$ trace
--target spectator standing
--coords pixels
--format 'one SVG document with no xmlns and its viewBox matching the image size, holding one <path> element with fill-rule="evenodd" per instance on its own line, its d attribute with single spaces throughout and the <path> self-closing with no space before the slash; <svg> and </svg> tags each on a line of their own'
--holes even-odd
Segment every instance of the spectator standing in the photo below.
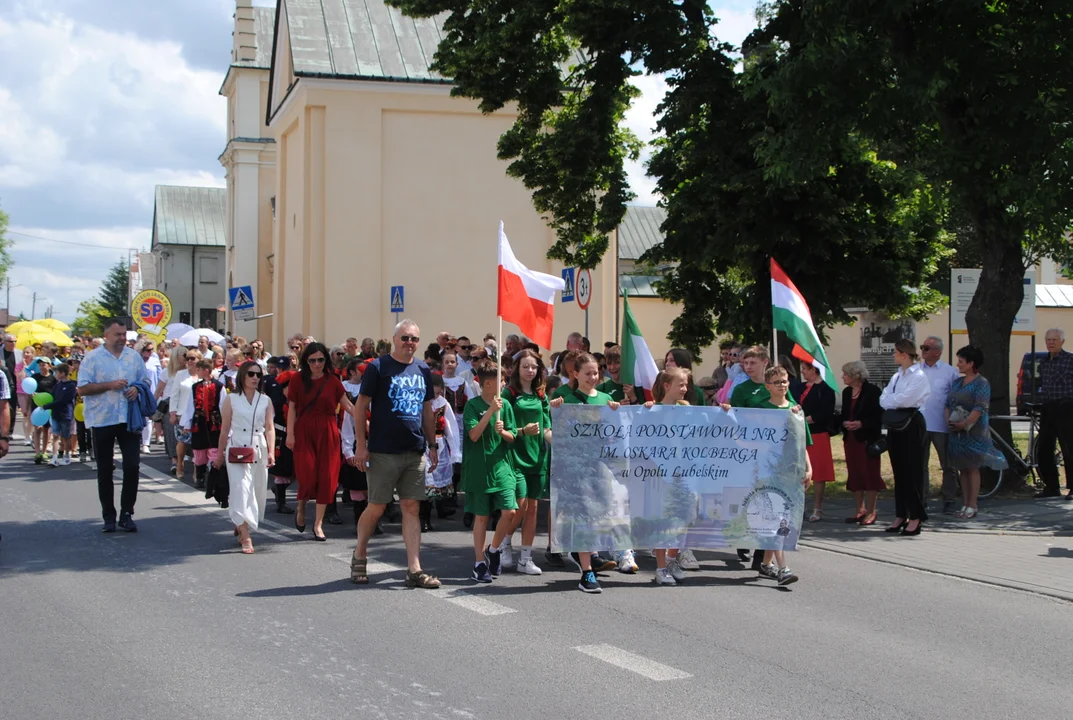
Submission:
<svg viewBox="0 0 1073 720">
<path fill-rule="evenodd" d="M 813 470 L 812 480 L 815 486 L 814 495 L 814 509 L 808 520 L 815 523 L 823 518 L 823 506 L 826 484 L 835 480 L 834 468 L 830 437 L 831 424 L 835 416 L 836 393 L 822 378 L 817 368 L 808 363 L 801 363 L 801 376 L 805 383 L 801 387 L 798 401 L 805 416 L 812 442 L 805 447 Z"/>
<path fill-rule="evenodd" d="M 433 393 L 430 370 L 426 364 L 413 358 L 421 340 L 419 328 L 413 320 L 404 320 L 396 326 L 393 338 L 394 350 L 370 363 L 364 372 L 358 401 L 354 404 L 355 460 L 358 470 L 366 472 L 369 504 L 358 523 L 357 542 L 351 561 L 351 581 L 361 584 L 369 583 L 367 548 L 377 522 L 397 492 L 402 510 L 402 531 L 407 554 L 406 584 L 411 587 L 438 588 L 441 580 L 422 570 L 419 556 L 421 539 L 419 513 L 420 502 L 426 497 L 425 484 L 426 470 L 432 472 L 439 462 L 432 405 Z M 365 421 L 368 416 L 368 433 Z"/>
<path fill-rule="evenodd" d="M 97 463 L 97 480 L 105 532 L 114 532 L 118 527 L 128 532 L 137 532 L 137 526 L 132 518 L 138 490 L 140 454 L 140 434 L 129 431 L 127 426 L 129 401 L 137 399 L 139 391 L 135 384 L 144 383 L 148 389 L 149 379 L 141 355 L 126 346 L 126 326 L 123 320 L 112 318 L 104 323 L 104 344 L 87 354 L 79 369 L 78 392 L 85 398 L 84 411 L 86 425 L 91 429 Z M 117 524 L 113 482 L 114 464 L 114 449 L 117 441 L 122 455 L 123 478 L 119 518 Z"/>
<path fill-rule="evenodd" d="M 925 404 L 930 393 L 930 386 L 918 363 L 917 348 L 911 340 L 903 339 L 895 342 L 894 359 L 898 367 L 881 395 L 880 404 L 884 411 L 884 422 L 888 430 L 888 444 L 895 485 L 896 519 L 886 530 L 908 536 L 918 535 L 927 516 L 924 500 L 923 488 L 926 477 L 924 462 L 926 447 L 926 423 L 920 410 Z"/>
<path fill-rule="evenodd" d="M 1073 354 L 1063 349 L 1065 334 L 1061 329 L 1053 328 L 1046 331 L 1045 340 L 1048 355 L 1039 362 L 1039 370 L 1042 388 L 1041 393 L 1040 431 L 1037 437 L 1036 453 L 1039 474 L 1044 486 L 1037 498 L 1060 497 L 1058 470 L 1056 462 L 1056 445 L 1061 449 L 1065 462 L 1066 485 L 1068 492 L 1066 499 L 1073 500 L 1073 399 Z"/>
<path fill-rule="evenodd" d="M 9 389 L 16 387 L 16 366 L 19 361 L 19 352 L 15 349 L 16 337 L 10 333 L 4 333 L 3 342 L 0 348 L 0 370 L 5 374 Z M 9 427 L 13 428 L 15 424 L 17 404 L 9 400 L 6 404 L 9 415 Z"/>
<path fill-rule="evenodd" d="M 949 427 L 946 421 L 946 407 L 948 394 L 952 386 L 960 377 L 959 372 L 941 359 L 944 348 L 943 340 L 931 335 L 920 345 L 921 362 L 920 367 L 928 381 L 931 391 L 923 410 L 927 428 L 927 437 L 924 454 L 924 485 L 922 489 L 926 504 L 930 481 L 928 467 L 930 447 L 934 447 L 942 472 L 943 514 L 953 514 L 959 490 L 958 471 L 950 465 L 947 449 Z"/>
<path fill-rule="evenodd" d="M 841 424 L 843 428 L 843 442 L 848 474 L 847 489 L 854 493 L 857 510 L 855 517 L 846 518 L 846 523 L 858 523 L 862 525 L 873 525 L 876 520 L 876 503 L 878 492 L 885 490 L 886 486 L 881 477 L 880 453 L 871 454 L 867 449 L 881 437 L 882 422 L 881 392 L 877 386 L 868 381 L 869 373 L 867 366 L 860 360 L 845 364 L 842 369 L 844 388 L 842 396 Z"/>
</svg>

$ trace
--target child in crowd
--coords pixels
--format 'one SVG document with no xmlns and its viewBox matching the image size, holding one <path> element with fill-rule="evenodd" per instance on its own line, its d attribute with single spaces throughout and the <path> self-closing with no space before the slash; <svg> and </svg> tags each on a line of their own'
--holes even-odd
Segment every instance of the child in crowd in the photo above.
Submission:
<svg viewBox="0 0 1073 720">
<path fill-rule="evenodd" d="M 563 360 L 564 369 L 573 375 L 570 383 L 560 387 L 561 394 L 550 403 L 553 408 L 563 404 L 607 405 L 616 411 L 620 405 L 607 394 L 596 389 L 600 377 L 598 361 L 590 353 L 575 353 L 571 350 Z M 618 565 L 617 561 L 604 559 L 595 551 L 570 553 L 572 557 L 581 569 L 581 578 L 578 585 L 579 590 L 586 593 L 598 593 L 603 592 L 595 573 L 602 570 L 615 569 Z"/>
<path fill-rule="evenodd" d="M 209 359 L 197 360 L 196 369 L 198 380 L 193 386 L 186 407 L 182 412 L 180 424 L 184 432 L 190 433 L 195 467 L 195 488 L 201 489 L 205 487 L 209 464 L 216 460 L 222 421 L 221 409 L 226 392 L 223 383 L 212 378 L 213 361 Z"/>
<path fill-rule="evenodd" d="M 62 464 L 68 466 L 71 462 L 69 448 L 69 440 L 72 434 L 72 427 L 74 408 L 77 395 L 76 390 L 76 382 L 69 377 L 69 369 L 65 362 L 55 366 L 55 384 L 51 391 L 53 402 L 40 406 L 51 411 L 50 425 L 52 432 L 52 457 L 48 464 L 53 467 Z"/>
<path fill-rule="evenodd" d="M 353 506 L 355 528 L 368 504 L 367 494 L 368 488 L 366 473 L 358 468 L 355 458 L 355 447 L 356 439 L 353 414 L 348 412 L 342 412 L 341 441 L 342 454 L 345 461 L 341 465 L 338 484 L 348 496 Z M 346 367 L 347 378 L 343 382 L 343 387 L 348 399 L 353 405 L 357 401 L 360 391 L 361 381 L 367 361 L 360 357 L 350 359 Z M 373 533 L 381 536 L 384 532 L 379 520 Z M 364 422 L 368 423 L 369 411 Z"/>
<path fill-rule="evenodd" d="M 765 384 L 770 397 L 757 406 L 768 409 L 791 409 L 798 404 L 788 395 L 789 385 L 789 375 L 785 368 L 778 366 L 765 370 Z M 763 560 L 759 571 L 761 576 L 776 580 L 781 587 L 797 582 L 798 577 L 792 573 L 786 562 L 784 550 L 766 550 L 763 555 Z M 806 452 L 805 457 L 805 473 L 803 483 L 807 487 L 812 477 L 812 465 Z M 813 444 L 806 423 L 805 428 L 806 446 Z"/>
<path fill-rule="evenodd" d="M 39 356 L 30 366 L 33 370 L 33 378 L 37 384 L 34 395 L 45 393 L 51 394 L 57 382 L 57 378 L 53 372 L 53 365 L 51 359 L 47 357 Z M 41 464 L 45 462 L 48 451 L 50 428 L 48 423 L 40 427 L 34 427 L 33 438 L 35 454 L 35 464 Z"/>
<path fill-rule="evenodd" d="M 633 386 L 625 386 L 620 382 L 621 364 L 622 360 L 620 347 L 612 346 L 605 352 L 604 356 L 608 378 L 599 385 L 597 389 L 611 396 L 613 400 L 622 404 L 636 404 L 638 399 L 635 394 Z"/>
<path fill-rule="evenodd" d="M 530 575 L 540 575 L 543 571 L 532 561 L 532 548 L 535 538 L 539 500 L 548 497 L 549 454 L 547 448 L 551 441 L 551 422 L 549 402 L 545 393 L 546 370 L 538 353 L 523 349 L 518 354 L 508 383 L 501 394 L 505 403 L 511 407 L 518 429 L 513 449 L 515 470 L 523 476 L 525 491 L 518 499 L 519 509 L 500 546 L 503 567 L 508 569 L 514 566 L 511 539 L 514 531 L 520 525 L 522 529 L 521 553 L 517 566 L 518 572 Z"/>
<path fill-rule="evenodd" d="M 426 473 L 426 490 L 427 498 L 420 503 L 419 515 L 423 532 L 429 532 L 434 530 L 431 524 L 432 502 L 436 501 L 437 511 L 441 519 L 454 513 L 448 513 L 443 503 L 454 495 L 453 478 L 453 464 L 462 461 L 462 445 L 453 410 L 444 395 L 444 379 L 440 374 L 432 373 L 430 382 L 434 392 L 431 408 L 434 418 L 439 463 L 434 471 Z"/>
<path fill-rule="evenodd" d="M 560 369 L 563 374 L 560 378 L 560 384 L 551 397 L 552 400 L 563 397 L 573 392 L 573 384 L 577 374 L 575 367 L 577 359 L 581 353 L 574 351 L 568 351 L 562 355 Z M 597 377 L 599 377 L 599 371 L 597 365 Z"/>
<path fill-rule="evenodd" d="M 501 573 L 501 553 L 498 549 L 512 524 L 518 507 L 517 498 L 526 491 L 519 487 L 525 480 L 515 473 L 509 445 L 515 442 L 515 421 L 510 405 L 504 403 L 500 395 L 497 369 L 493 361 L 481 360 L 472 366 L 482 393 L 466 403 L 463 420 L 465 436 L 462 466 L 462 486 L 466 494 L 466 512 L 473 514 L 473 535 L 475 558 L 472 579 L 479 583 L 489 583 Z M 486 547 L 485 542 L 489 519 L 495 509 L 501 510 L 500 522 L 494 534 L 492 544 Z"/>
</svg>

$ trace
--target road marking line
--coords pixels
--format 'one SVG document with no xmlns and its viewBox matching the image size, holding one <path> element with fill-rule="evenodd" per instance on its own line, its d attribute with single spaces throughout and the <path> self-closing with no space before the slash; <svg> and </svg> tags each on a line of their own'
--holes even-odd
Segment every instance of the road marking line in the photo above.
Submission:
<svg viewBox="0 0 1073 720">
<path fill-rule="evenodd" d="M 422 594 L 449 602 L 458 606 L 485 616 L 491 616 L 516 613 L 517 610 L 473 594 L 471 590 L 459 589 L 444 590 L 443 588 Z M 389 563 L 380 562 L 369 558 L 367 567 L 370 577 L 375 575 L 406 571 L 406 567 Z M 331 559 L 336 559 L 349 565 L 352 553 L 334 553 L 328 555 Z M 397 585 L 402 581 L 388 578 L 373 582 L 376 585 Z"/>
<path fill-rule="evenodd" d="M 175 501 L 185 504 L 214 515 L 218 515 L 221 510 L 227 515 L 226 510 L 222 509 L 216 501 L 204 498 L 204 494 L 196 490 L 191 490 L 183 483 L 150 467 L 142 466 L 140 470 L 141 474 L 157 483 L 166 487 L 170 485 L 182 486 L 188 490 L 176 492 L 162 489 L 153 491 Z M 265 525 L 273 525 L 285 530 L 285 527 L 265 519 L 254 533 L 258 535 L 264 535 L 280 542 L 290 542 L 292 538 L 265 527 Z"/>
<path fill-rule="evenodd" d="M 693 677 L 691 674 L 635 654 L 608 644 L 598 644 L 574 647 L 577 651 L 655 681 L 662 681 L 684 679 Z"/>
</svg>

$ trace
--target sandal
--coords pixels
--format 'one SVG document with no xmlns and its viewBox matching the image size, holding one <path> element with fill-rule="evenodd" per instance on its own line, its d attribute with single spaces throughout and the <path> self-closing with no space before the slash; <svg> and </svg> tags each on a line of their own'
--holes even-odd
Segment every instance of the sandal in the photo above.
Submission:
<svg viewBox="0 0 1073 720">
<path fill-rule="evenodd" d="M 369 581 L 367 566 L 368 566 L 368 559 L 352 556 L 350 567 L 351 571 L 350 577 L 352 582 L 358 584 L 367 584 Z"/>
<path fill-rule="evenodd" d="M 956 518 L 962 519 L 966 518 L 966 512 L 970 509 L 966 506 L 963 506 L 960 510 L 955 513 Z"/>
<path fill-rule="evenodd" d="M 424 571 L 411 572 L 407 570 L 405 583 L 407 587 L 432 589 L 439 588 L 441 584 L 440 580 Z"/>
<path fill-rule="evenodd" d="M 254 554 L 254 550 L 251 537 L 245 539 L 240 542 L 241 548 L 241 552 L 244 554 Z"/>
<path fill-rule="evenodd" d="M 971 519 L 975 517 L 978 512 L 976 508 L 966 507 L 963 513 L 962 517 L 965 519 Z"/>
<path fill-rule="evenodd" d="M 816 508 L 808 518 L 808 522 L 817 522 L 823 519 L 823 511 Z"/>
</svg>

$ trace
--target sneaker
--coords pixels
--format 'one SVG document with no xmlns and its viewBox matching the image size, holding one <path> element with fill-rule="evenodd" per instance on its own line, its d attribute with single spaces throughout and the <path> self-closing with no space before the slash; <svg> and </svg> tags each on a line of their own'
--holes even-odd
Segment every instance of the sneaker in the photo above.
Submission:
<svg viewBox="0 0 1073 720">
<path fill-rule="evenodd" d="M 47 464 L 50 467 L 55 467 L 59 465 L 58 456 L 55 454 L 53 454 Z"/>
<path fill-rule="evenodd" d="M 655 584 L 662 585 L 674 586 L 678 583 L 671 574 L 668 568 L 657 568 L 654 580 Z"/>
<path fill-rule="evenodd" d="M 104 524 L 102 530 L 103 533 L 115 533 L 117 525 L 115 519 L 104 520 Z"/>
<path fill-rule="evenodd" d="M 471 577 L 474 581 L 480 583 L 492 583 L 493 581 L 492 575 L 489 572 L 487 563 L 483 562 L 475 564 Z"/>
<path fill-rule="evenodd" d="M 77 460 L 75 460 L 79 463 L 83 463 L 86 461 L 85 457 L 83 453 L 79 453 L 77 456 Z"/>
<path fill-rule="evenodd" d="M 777 576 L 778 586 L 785 586 L 797 582 L 799 578 L 794 574 L 791 571 L 788 567 L 779 570 Z"/>
<path fill-rule="evenodd" d="M 676 558 L 678 565 L 682 570 L 691 571 L 699 571 L 701 566 L 690 549 L 681 549 Z"/>
<path fill-rule="evenodd" d="M 141 449 L 141 453 L 144 454 L 149 454 L 150 452 L 150 446 L 148 445 L 143 445 Z"/>
<path fill-rule="evenodd" d="M 71 458 L 68 454 L 68 456 L 64 456 L 62 459 L 62 464 L 66 466 L 72 465 L 71 464 Z"/>
<path fill-rule="evenodd" d="M 677 558 L 668 558 L 667 565 L 667 569 L 670 574 L 675 580 L 677 582 L 683 582 L 686 578 L 678 562 Z"/>
<path fill-rule="evenodd" d="M 603 557 L 598 553 L 594 552 L 591 556 L 592 569 L 596 572 L 613 570 L 617 568 L 617 562 L 612 559 Z"/>
<path fill-rule="evenodd" d="M 633 574 L 637 572 L 639 568 L 635 560 L 634 554 L 632 550 L 625 550 L 616 553 L 616 561 L 618 565 L 618 572 L 626 574 Z"/>
<path fill-rule="evenodd" d="M 501 567 L 505 570 L 509 570 L 514 568 L 515 564 L 512 545 L 510 537 L 505 537 L 499 548 L 501 555 Z"/>
<path fill-rule="evenodd" d="M 498 577 L 501 573 L 502 563 L 501 565 L 502 555 L 502 551 L 493 551 L 489 545 L 485 550 L 484 557 L 489 569 L 490 574 L 493 578 Z"/>
<path fill-rule="evenodd" d="M 127 532 L 137 532 L 138 528 L 132 518 L 132 513 L 124 511 L 120 514 L 120 519 L 117 526 Z"/>
<path fill-rule="evenodd" d="M 174 475 L 177 471 L 177 467 L 176 463 L 172 463 L 170 466 L 169 473 L 170 474 Z"/>
<path fill-rule="evenodd" d="M 36 453 L 34 459 L 34 463 L 39 465 L 43 463 L 44 461 L 44 455 L 39 453 Z"/>
<path fill-rule="evenodd" d="M 761 563 L 759 570 L 759 575 L 766 578 L 778 580 L 779 576 L 779 569 L 773 564 L 765 564 Z"/>
<path fill-rule="evenodd" d="M 590 570 L 582 573 L 581 578 L 578 585 L 578 589 L 585 593 L 594 594 L 602 593 L 602 589 L 598 581 L 594 572 Z"/>
<path fill-rule="evenodd" d="M 527 558 L 523 558 L 519 560 L 516 567 L 517 572 L 528 575 L 541 575 L 542 571 L 534 562 L 531 557 Z"/>
<path fill-rule="evenodd" d="M 27 438 L 25 438 L 24 441 L 24 445 L 27 446 L 32 446 L 32 442 L 31 439 Z"/>
<path fill-rule="evenodd" d="M 565 561 L 561 553 L 552 552 L 549 546 L 545 552 L 545 559 L 548 565 L 552 567 L 559 568 L 565 567 Z"/>
</svg>

